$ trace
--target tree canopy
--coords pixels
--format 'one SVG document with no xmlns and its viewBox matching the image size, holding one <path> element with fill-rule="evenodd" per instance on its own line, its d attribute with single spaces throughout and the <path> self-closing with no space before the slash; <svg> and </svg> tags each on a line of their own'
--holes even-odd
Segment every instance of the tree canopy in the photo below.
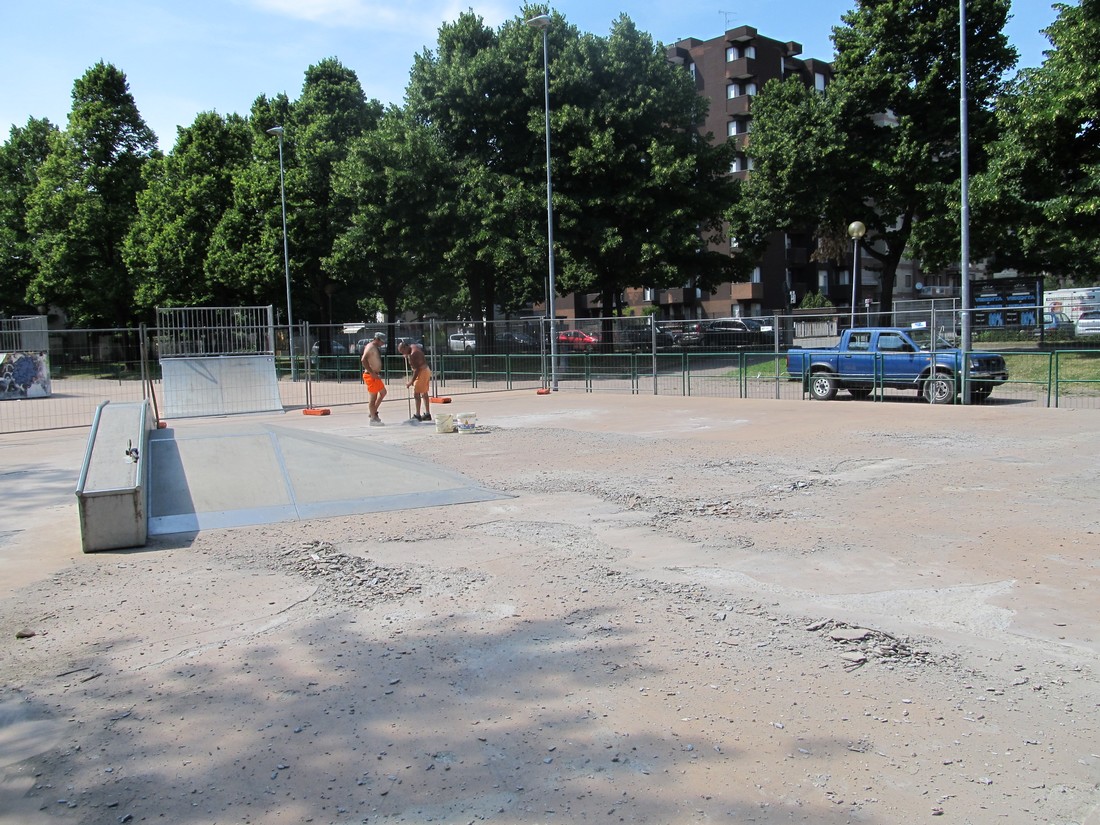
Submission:
<svg viewBox="0 0 1100 825">
<path fill-rule="evenodd" d="M 1002 228 L 983 240 L 983 251 L 1007 263 L 1034 271 L 1046 271 L 1060 278 L 1083 285 L 1100 283 L 1100 237 L 1094 229 L 1100 210 L 1100 0 L 1083 0 L 1077 5 L 1057 4 L 1058 16 L 1046 33 L 1052 46 L 1040 68 L 1023 70 L 997 105 L 997 119 L 1002 135 L 991 148 L 992 160 L 989 171 L 974 182 L 975 212 L 988 225 Z"/>
<path fill-rule="evenodd" d="M 123 261 L 123 244 L 137 211 L 136 199 L 142 188 L 142 167 L 156 149 L 156 137 L 141 118 L 124 74 L 114 66 L 100 62 L 74 83 L 72 108 L 65 131 L 51 133 L 49 154 L 38 169 L 38 181 L 28 197 L 27 229 L 34 236 L 33 257 L 36 269 L 26 294 L 30 303 L 64 306 L 72 322 L 87 325 L 115 324 L 132 319 L 134 289 L 131 274 Z"/>
<path fill-rule="evenodd" d="M 869 230 L 861 242 L 862 252 L 878 262 L 883 311 L 890 311 L 897 266 L 904 256 L 917 257 L 926 268 L 937 268 L 958 260 L 960 215 L 960 47 L 957 0 L 860 0 L 833 31 L 836 53 L 834 81 L 826 88 L 822 102 L 809 99 L 816 93 L 773 81 L 765 85 L 753 108 L 753 136 L 747 151 L 758 162 L 743 189 L 744 200 L 731 210 L 731 224 L 744 230 L 750 244 L 758 244 L 763 232 L 788 228 L 794 217 L 819 238 L 819 254 L 833 258 L 846 245 L 845 229 L 851 221 L 861 220 Z M 970 167 L 974 173 L 985 168 L 986 148 L 997 137 L 993 106 L 1016 57 L 1003 32 L 1010 0 L 971 0 L 967 7 L 967 73 Z M 773 216 L 766 222 L 749 211 L 761 207 Z M 778 209 L 767 206 L 769 199 L 783 205 Z M 800 118 L 812 118 L 812 130 Z"/>
</svg>

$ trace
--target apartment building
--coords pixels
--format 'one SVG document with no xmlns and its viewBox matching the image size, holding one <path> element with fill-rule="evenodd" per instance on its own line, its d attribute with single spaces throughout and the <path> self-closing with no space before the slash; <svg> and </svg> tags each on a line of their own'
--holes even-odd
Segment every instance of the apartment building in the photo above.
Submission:
<svg viewBox="0 0 1100 825">
<path fill-rule="evenodd" d="M 751 173 L 751 160 L 744 151 L 752 135 L 752 99 L 768 81 L 796 76 L 808 85 L 823 91 L 833 76 L 830 62 L 801 58 L 802 45 L 792 41 L 782 41 L 760 35 L 755 27 L 741 26 L 727 30 L 722 36 L 704 41 L 689 37 L 668 47 L 668 58 L 691 73 L 699 93 L 706 96 L 710 105 L 703 131 L 711 133 L 718 140 L 734 140 L 738 150 L 731 167 L 732 174 L 743 178 Z M 694 305 L 683 305 L 683 317 L 751 316 L 785 310 L 798 303 L 807 292 L 823 292 L 839 305 L 846 289 L 850 292 L 849 274 L 811 260 L 815 240 L 808 234 L 777 234 L 749 282 L 721 284 L 715 294 L 702 294 Z M 669 317 L 677 317 L 678 307 L 669 306 Z"/>
</svg>

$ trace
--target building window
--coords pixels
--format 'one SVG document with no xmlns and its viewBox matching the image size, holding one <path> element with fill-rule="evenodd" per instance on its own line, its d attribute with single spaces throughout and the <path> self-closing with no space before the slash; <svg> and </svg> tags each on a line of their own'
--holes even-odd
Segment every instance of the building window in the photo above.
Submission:
<svg viewBox="0 0 1100 825">
<path fill-rule="evenodd" d="M 756 55 L 755 48 L 753 45 L 747 45 L 744 50 L 744 55 L 746 58 L 755 59 Z"/>
<path fill-rule="evenodd" d="M 757 87 L 755 82 L 750 82 L 746 84 L 744 92 L 745 95 L 753 96 L 757 94 Z"/>
<path fill-rule="evenodd" d="M 740 55 L 736 46 L 731 46 L 726 48 L 726 61 L 729 62 L 736 60 L 740 57 Z"/>
<path fill-rule="evenodd" d="M 693 62 L 689 64 L 689 71 L 691 76 L 693 80 L 697 79 L 697 65 Z"/>
<path fill-rule="evenodd" d="M 730 170 L 733 173 L 741 172 L 745 170 L 745 163 L 743 158 L 739 155 L 734 157 L 731 163 Z"/>
<path fill-rule="evenodd" d="M 818 293 L 824 296 L 828 294 L 828 289 L 829 275 L 828 270 L 823 269 L 818 271 Z"/>
<path fill-rule="evenodd" d="M 749 171 L 753 170 L 755 166 L 753 157 L 749 156 L 746 162 L 746 167 Z"/>
<path fill-rule="evenodd" d="M 750 283 L 757 284 L 762 283 L 762 275 L 761 268 L 758 266 L 753 269 L 750 278 Z"/>
<path fill-rule="evenodd" d="M 740 95 L 740 90 L 738 84 L 734 83 L 730 83 L 727 87 L 727 98 L 732 99 Z"/>
<path fill-rule="evenodd" d="M 817 71 L 814 76 L 815 86 L 816 91 L 821 92 L 825 91 L 826 83 L 826 75 Z"/>
<path fill-rule="evenodd" d="M 727 136 L 732 137 L 738 134 L 738 121 L 734 120 L 730 120 L 727 126 Z"/>
</svg>

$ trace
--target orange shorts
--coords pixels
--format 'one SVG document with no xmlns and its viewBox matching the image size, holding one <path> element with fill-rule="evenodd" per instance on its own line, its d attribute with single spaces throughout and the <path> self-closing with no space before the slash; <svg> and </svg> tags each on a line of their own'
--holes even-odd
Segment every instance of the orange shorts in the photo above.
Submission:
<svg viewBox="0 0 1100 825">
<path fill-rule="evenodd" d="M 419 371 L 413 384 L 413 390 L 415 394 L 426 395 L 429 391 L 430 380 L 432 375 L 429 368 L 425 366 Z"/>
<path fill-rule="evenodd" d="M 369 393 L 374 394 L 381 392 L 384 388 L 384 384 L 382 380 L 374 377 L 368 372 L 363 372 L 363 380 Z"/>
</svg>

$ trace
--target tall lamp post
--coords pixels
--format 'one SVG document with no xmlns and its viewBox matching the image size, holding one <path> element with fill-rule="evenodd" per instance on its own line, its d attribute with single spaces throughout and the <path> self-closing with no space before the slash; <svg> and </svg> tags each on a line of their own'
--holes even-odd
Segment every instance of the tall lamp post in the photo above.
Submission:
<svg viewBox="0 0 1100 825">
<path fill-rule="evenodd" d="M 861 259 L 859 245 L 866 232 L 866 225 L 860 221 L 853 221 L 848 228 L 848 233 L 853 242 L 852 284 L 851 313 L 850 328 L 856 328 L 856 310 L 859 297 L 861 266 Z"/>
<path fill-rule="evenodd" d="M 555 327 L 555 282 L 552 193 L 550 120 L 548 54 L 548 31 L 552 18 L 547 14 L 541 14 L 526 21 L 526 25 L 542 31 L 544 74 L 544 105 L 545 127 L 547 223 L 548 253 L 548 278 L 547 303 L 550 322 L 550 361 L 551 387 L 553 391 L 558 391 L 557 364 L 557 345 Z"/>
<path fill-rule="evenodd" d="M 266 130 L 266 134 L 278 136 L 280 179 L 280 185 L 282 216 L 282 224 L 286 294 L 291 373 L 291 381 L 297 381 L 297 374 L 295 360 L 294 331 L 294 324 L 291 305 L 291 294 L 286 214 L 285 179 L 283 156 L 283 138 L 284 130 L 282 126 L 277 125 Z"/>
<path fill-rule="evenodd" d="M 960 267 L 961 285 L 960 296 L 962 307 L 961 331 L 962 367 L 961 399 L 964 405 L 970 402 L 969 358 L 965 356 L 972 347 L 972 317 L 969 311 L 971 300 L 971 290 L 969 266 L 970 246 L 969 221 L 969 177 L 968 148 L 969 140 L 967 78 L 967 43 L 966 0 L 959 0 L 960 64 L 960 179 L 961 188 L 960 231 L 961 244 Z"/>
</svg>

